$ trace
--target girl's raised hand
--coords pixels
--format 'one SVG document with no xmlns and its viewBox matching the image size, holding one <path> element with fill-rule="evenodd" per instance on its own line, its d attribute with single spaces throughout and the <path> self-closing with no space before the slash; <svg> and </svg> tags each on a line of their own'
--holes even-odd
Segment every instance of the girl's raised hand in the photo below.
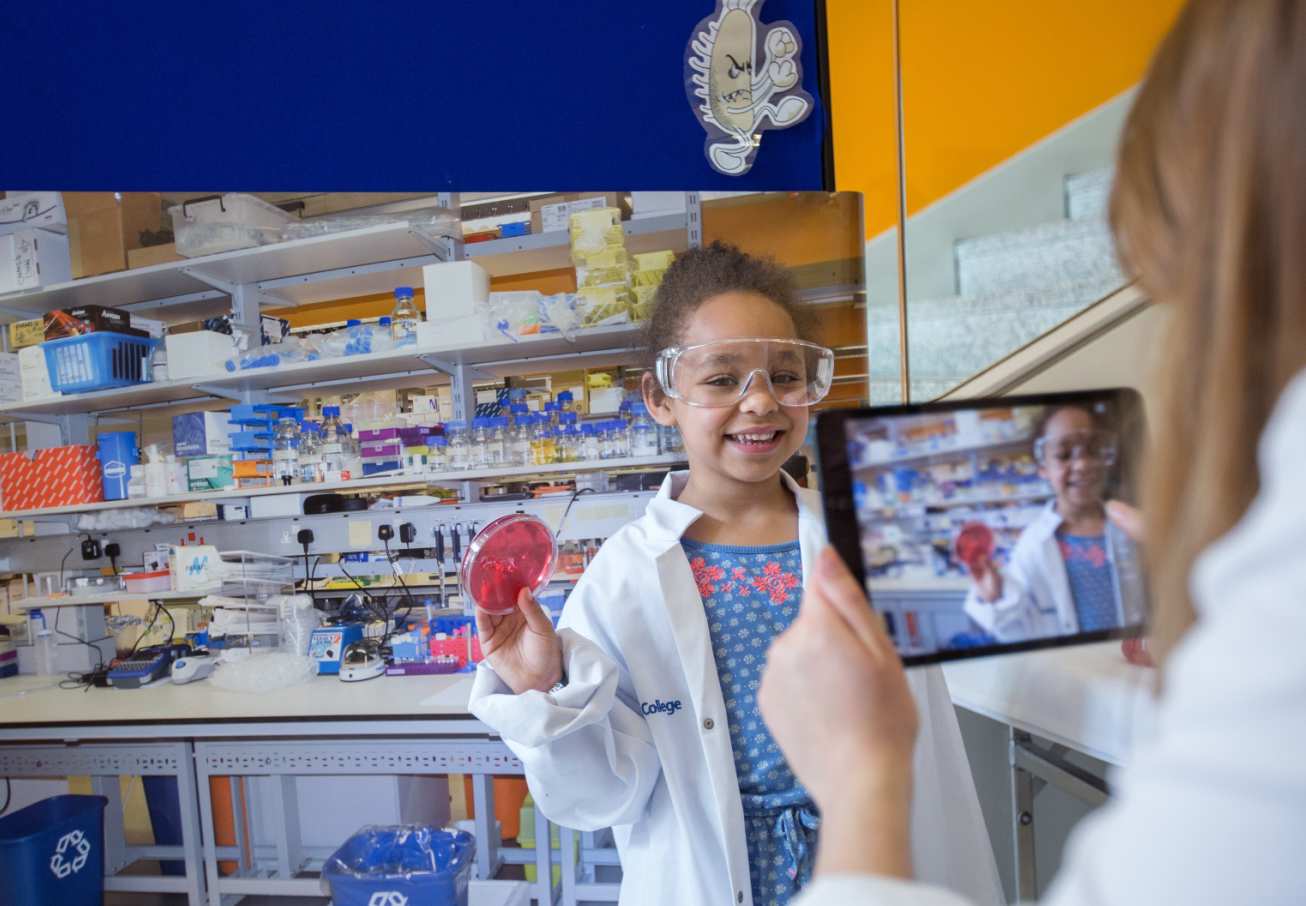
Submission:
<svg viewBox="0 0 1306 906">
<path fill-rule="evenodd" d="M 1142 543 L 1145 539 L 1143 513 L 1137 508 L 1117 500 L 1111 500 L 1106 503 L 1106 511 L 1109 519 L 1115 524 L 1131 539 L 1137 543 Z"/>
<path fill-rule="evenodd" d="M 483 654 L 497 675 L 517 694 L 533 689 L 547 693 L 563 676 L 562 645 L 549 617 L 528 589 L 523 588 L 518 595 L 516 610 L 506 614 L 490 614 L 478 608 L 475 613 Z"/>
<path fill-rule="evenodd" d="M 979 598 L 986 603 L 992 603 L 1001 598 L 1003 590 L 1003 581 L 1001 573 L 987 556 L 977 560 L 972 569 L 972 576 L 975 582 Z"/>
</svg>

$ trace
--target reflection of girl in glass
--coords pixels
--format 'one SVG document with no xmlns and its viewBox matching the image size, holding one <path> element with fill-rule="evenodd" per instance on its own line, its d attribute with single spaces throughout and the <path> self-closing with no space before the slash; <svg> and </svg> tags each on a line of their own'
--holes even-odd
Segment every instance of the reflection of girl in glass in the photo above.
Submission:
<svg viewBox="0 0 1306 906">
<path fill-rule="evenodd" d="M 1056 497 L 1021 534 L 1003 571 L 987 557 L 979 557 L 972 566 L 974 583 L 965 603 L 966 613 L 987 632 L 1002 642 L 1114 628 L 1142 622 L 1143 592 L 1137 552 L 1133 543 L 1105 517 L 1106 486 L 1116 459 L 1117 439 L 1090 405 L 1063 405 L 1046 410 L 1034 431 L 1034 455 L 1041 476 L 1051 485 Z"/>
</svg>

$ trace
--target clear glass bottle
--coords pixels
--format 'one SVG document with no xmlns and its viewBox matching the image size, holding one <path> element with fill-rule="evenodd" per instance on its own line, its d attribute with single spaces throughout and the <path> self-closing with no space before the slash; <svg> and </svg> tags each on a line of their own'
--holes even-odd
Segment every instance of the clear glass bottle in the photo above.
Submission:
<svg viewBox="0 0 1306 906">
<path fill-rule="evenodd" d="M 487 435 L 487 451 L 486 456 L 487 466 L 491 468 L 502 468 L 510 465 L 507 452 L 507 440 L 509 420 L 505 415 L 488 418 Z"/>
<path fill-rule="evenodd" d="M 556 426 L 559 422 L 560 405 L 555 401 L 550 401 L 545 403 L 543 409 L 545 418 L 546 418 L 550 427 Z"/>
<path fill-rule="evenodd" d="M 612 431 L 611 440 L 613 452 L 613 458 L 627 458 L 631 456 L 631 442 L 629 426 L 622 418 L 612 420 Z"/>
<path fill-rule="evenodd" d="M 447 443 L 449 470 L 454 471 L 464 471 L 470 468 L 469 457 L 467 428 L 465 422 L 459 421 L 446 422 L 445 433 Z"/>
<path fill-rule="evenodd" d="M 344 460 L 344 440 L 346 436 L 339 418 L 339 406 L 325 406 L 322 411 L 323 415 L 321 452 L 324 481 L 332 482 L 344 480 L 343 476 L 347 471 Z"/>
<path fill-rule="evenodd" d="M 630 455 L 634 457 L 647 457 L 656 456 L 659 451 L 659 442 L 657 426 L 650 416 L 643 402 L 632 405 L 632 421 L 629 428 L 630 448 Z"/>
<path fill-rule="evenodd" d="M 508 464 L 514 466 L 524 466 L 529 464 L 531 460 L 531 441 L 528 412 L 525 406 L 520 404 L 512 405 L 513 415 L 507 443 L 507 454 Z"/>
<path fill-rule="evenodd" d="M 301 431 L 300 444 L 298 454 L 299 482 L 308 484 L 322 482 L 321 432 L 319 424 L 312 422 L 305 422 Z"/>
<path fill-rule="evenodd" d="M 585 461 L 590 462 L 598 461 L 602 458 L 601 439 L 595 423 L 586 421 L 581 427 L 581 451 L 580 458 Z"/>
<path fill-rule="evenodd" d="M 661 453 L 684 453 L 683 441 L 678 430 L 675 426 L 659 425 L 659 449 Z"/>
<path fill-rule="evenodd" d="M 570 462 L 579 462 L 582 458 L 582 449 L 580 429 L 573 419 L 564 426 L 565 436 L 565 442 L 563 454 L 563 461 Z"/>
<path fill-rule="evenodd" d="M 487 419 L 483 417 L 474 417 L 468 435 L 468 444 L 467 459 L 469 468 L 476 469 L 486 468 L 489 464 L 487 455 L 488 431 L 486 423 Z"/>
<path fill-rule="evenodd" d="M 432 435 L 427 438 L 428 451 L 427 464 L 428 472 L 441 472 L 449 470 L 448 449 L 448 443 L 447 438 L 441 435 Z"/>
<path fill-rule="evenodd" d="M 532 465 L 543 465 L 552 464 L 555 460 L 555 441 L 552 429 L 546 416 L 536 415 L 531 420 Z"/>
<path fill-rule="evenodd" d="M 421 319 L 421 315 L 415 304 L 413 287 L 401 286 L 394 289 L 395 304 L 390 317 L 390 331 L 395 347 L 417 345 L 417 326 Z"/>
<path fill-rule="evenodd" d="M 279 419 L 274 433 L 272 457 L 274 478 L 284 485 L 290 485 L 296 480 L 298 473 L 299 461 L 300 428 L 295 418 L 287 416 Z"/>
<path fill-rule="evenodd" d="M 343 472 L 345 479 L 357 479 L 363 477 L 361 444 L 353 430 L 353 426 L 350 422 L 343 424 L 342 448 Z"/>
</svg>

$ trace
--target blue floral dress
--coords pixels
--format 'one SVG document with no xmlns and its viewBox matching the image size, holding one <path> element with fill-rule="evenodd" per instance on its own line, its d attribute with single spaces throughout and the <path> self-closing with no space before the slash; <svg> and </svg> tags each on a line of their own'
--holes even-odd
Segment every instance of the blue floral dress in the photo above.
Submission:
<svg viewBox="0 0 1306 906">
<path fill-rule="evenodd" d="M 783 906 L 810 880 L 819 820 L 809 796 L 794 776 L 758 711 L 756 696 L 769 645 L 797 617 L 802 591 L 802 569 L 799 542 L 765 546 L 737 546 L 700 543 L 682 539 L 706 612 L 726 713 L 743 807 L 754 906 Z"/>
<path fill-rule="evenodd" d="M 1083 536 L 1059 533 L 1057 539 L 1064 562 L 1081 633 L 1116 628 L 1121 624 L 1118 612 L 1115 574 L 1107 554 L 1105 535 Z"/>
</svg>

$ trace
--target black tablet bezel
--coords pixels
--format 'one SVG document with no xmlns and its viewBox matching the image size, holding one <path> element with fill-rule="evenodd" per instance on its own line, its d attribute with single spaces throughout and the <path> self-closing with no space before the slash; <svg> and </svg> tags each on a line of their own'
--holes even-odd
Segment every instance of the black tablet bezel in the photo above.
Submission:
<svg viewBox="0 0 1306 906">
<path fill-rule="evenodd" d="M 849 469 L 846 424 L 859 419 L 976 409 L 1091 402 L 1110 400 L 1117 406 L 1123 422 L 1134 425 L 1127 442 L 1130 457 L 1138 457 L 1146 430 L 1141 396 L 1132 388 L 1104 388 L 1089 390 L 1012 396 L 982 397 L 961 400 L 820 411 L 816 419 L 816 448 L 828 540 L 850 569 L 862 588 L 867 587 Z M 1136 637 L 1145 632 L 1144 624 L 1120 628 L 925 654 L 900 656 L 905 666 L 916 666 L 1002 654 Z M 1151 603 L 1144 601 L 1144 612 Z"/>
</svg>

